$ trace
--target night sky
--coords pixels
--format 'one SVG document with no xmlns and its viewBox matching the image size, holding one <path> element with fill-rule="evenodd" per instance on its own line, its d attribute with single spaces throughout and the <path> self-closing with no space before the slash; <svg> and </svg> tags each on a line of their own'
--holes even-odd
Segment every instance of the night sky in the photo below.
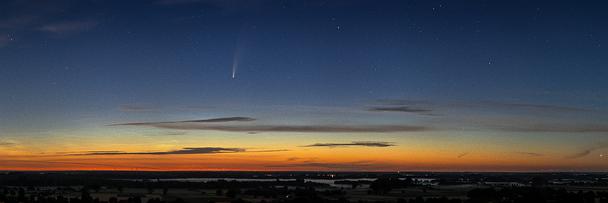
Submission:
<svg viewBox="0 0 608 203">
<path fill-rule="evenodd" d="M 9 0 L 0 2 L 0 170 L 315 170 L 338 171 L 608 171 L 608 3 L 601 1 L 397 1 L 181 0 L 131 1 L 106 0 L 64 1 Z"/>
</svg>

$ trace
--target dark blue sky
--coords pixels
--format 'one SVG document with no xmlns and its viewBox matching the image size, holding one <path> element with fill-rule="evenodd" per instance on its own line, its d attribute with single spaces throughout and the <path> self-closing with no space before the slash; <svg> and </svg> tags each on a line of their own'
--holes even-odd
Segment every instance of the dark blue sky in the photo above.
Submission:
<svg viewBox="0 0 608 203">
<path fill-rule="evenodd" d="M 16 96 L 32 96 L 41 100 L 68 99 L 78 104 L 82 100 L 112 99 L 116 102 L 172 102 L 179 98 L 182 102 L 219 101 L 233 101 L 285 103 L 348 103 L 360 100 L 401 97 L 455 99 L 507 99 L 542 100 L 549 96 L 549 102 L 576 97 L 592 97 L 606 94 L 606 48 L 601 46 L 607 35 L 606 15 L 601 5 L 592 3 L 572 5 L 566 2 L 496 2 L 390 1 L 380 2 L 358 1 L 310 1 L 305 3 L 285 1 L 253 1 L 242 5 L 236 1 L 199 1 L 153 2 L 83 1 L 58 3 L 51 6 L 28 5 L 18 2 L 4 2 L 2 34 L 15 40 L 2 43 L 2 87 Z M 237 79 L 230 77 L 235 49 L 241 49 Z M 58 27 L 55 31 L 43 30 L 44 26 Z M 17 18 L 27 22 L 9 23 Z"/>
<path fill-rule="evenodd" d="M 0 2 L 0 130 L 16 135 L 102 126 L 117 122 L 197 119 L 201 117 L 242 115 L 258 117 L 263 115 L 271 121 L 291 120 L 306 123 L 329 120 L 335 122 L 348 116 L 337 112 L 325 117 L 310 113 L 293 116 L 284 113 L 301 106 L 364 109 L 378 100 L 406 100 L 424 107 L 444 110 L 436 115 L 449 115 L 464 108 L 473 113 L 448 116 L 441 122 L 466 128 L 488 127 L 477 122 L 463 123 L 462 119 L 487 115 L 509 117 L 515 115 L 547 123 L 570 122 L 571 114 L 555 116 L 529 112 L 519 115 L 516 107 L 557 107 L 585 109 L 595 113 L 583 120 L 602 126 L 607 119 L 600 114 L 608 109 L 608 5 L 602 1 L 342 1 L 247 1 L 225 0 L 91 1 L 50 1 L 10 0 Z M 356 123 L 395 122 L 394 113 L 387 116 L 347 118 Z M 395 120 L 413 123 L 429 123 L 435 119 L 402 117 Z M 238 62 L 236 77 L 232 78 L 232 66 Z M 213 109 L 196 114 L 188 109 Z M 471 106 L 488 108 L 491 110 L 467 109 Z"/>
</svg>

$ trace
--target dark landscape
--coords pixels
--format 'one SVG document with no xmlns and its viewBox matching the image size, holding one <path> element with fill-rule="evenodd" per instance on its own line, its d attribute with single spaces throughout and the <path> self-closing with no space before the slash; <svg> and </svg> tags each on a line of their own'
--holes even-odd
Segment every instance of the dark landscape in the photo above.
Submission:
<svg viewBox="0 0 608 203">
<path fill-rule="evenodd" d="M 328 172 L 161 172 L 79 171 L 61 172 L 2 172 L 0 176 L 0 202 L 9 203 L 187 203 L 210 202 L 351 202 L 450 203 L 514 202 L 608 202 L 608 174 L 604 173 L 445 173 L 417 172 L 398 173 Z"/>
</svg>

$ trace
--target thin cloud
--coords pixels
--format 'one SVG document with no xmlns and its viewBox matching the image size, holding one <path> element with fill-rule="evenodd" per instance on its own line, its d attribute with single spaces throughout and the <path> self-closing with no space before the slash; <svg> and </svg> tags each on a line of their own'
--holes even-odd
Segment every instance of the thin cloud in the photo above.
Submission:
<svg viewBox="0 0 608 203">
<path fill-rule="evenodd" d="M 67 154 L 67 156 L 86 156 L 109 155 L 180 155 L 203 154 L 209 154 L 232 153 L 242 153 L 246 152 L 251 153 L 279 152 L 289 151 L 290 150 L 282 149 L 256 150 L 248 150 L 244 148 L 234 148 L 212 147 L 190 147 L 186 148 L 183 148 L 179 150 L 162 151 L 144 152 L 136 152 L 114 151 L 89 151 L 82 153 L 75 153 Z"/>
<path fill-rule="evenodd" d="M 375 112 L 388 112 L 409 113 L 413 113 L 423 115 L 434 115 L 430 112 L 434 111 L 429 107 L 428 102 L 409 100 L 397 100 L 386 99 L 382 100 L 375 100 L 376 105 L 367 109 L 368 111 Z"/>
<path fill-rule="evenodd" d="M 581 151 L 568 156 L 565 158 L 571 159 L 575 159 L 584 157 L 588 155 L 593 151 L 596 149 L 586 149 Z"/>
<path fill-rule="evenodd" d="M 301 147 L 349 147 L 353 146 L 370 147 L 386 147 L 397 146 L 390 142 L 384 142 L 364 141 L 356 141 L 358 142 L 344 143 L 319 143 L 303 146 Z"/>
<path fill-rule="evenodd" d="M 537 153 L 533 152 L 514 152 L 521 155 L 532 157 L 535 157 L 544 156 L 544 154 Z"/>
<path fill-rule="evenodd" d="M 55 1 L 20 0 L 18 1 L 1 1 L 0 6 L 8 8 L 6 15 L 0 16 L 0 48 L 14 44 L 25 39 L 30 36 L 32 32 L 41 32 L 56 35 L 70 34 L 85 31 L 95 27 L 98 23 L 92 20 L 76 19 L 69 21 L 56 22 L 51 20 L 65 17 L 65 14 L 76 9 L 70 1 L 59 0 Z"/>
<path fill-rule="evenodd" d="M 247 149 L 239 148 L 233 148 L 211 147 L 197 147 L 195 148 L 185 148 L 178 150 L 165 151 L 149 152 L 135 152 L 113 151 L 93 151 L 85 153 L 75 154 L 68 154 L 71 155 L 79 155 L 83 156 L 98 155 L 175 155 L 198 154 L 209 154 L 228 153 L 232 153 L 245 152 Z"/>
<path fill-rule="evenodd" d="M 9 165 L 14 166 L 23 165 L 32 166 L 30 165 L 40 164 L 39 168 L 45 168 L 50 167 L 48 166 L 52 164 L 63 165 L 67 165 L 88 166 L 97 166 L 116 168 L 133 168 L 140 169 L 157 170 L 161 170 L 158 168 L 156 168 L 144 166 L 132 166 L 111 164 L 91 163 L 76 162 L 62 161 L 46 161 L 24 160 L 18 160 L 4 159 L 0 159 L 1 162 L 6 163 L 11 163 L 6 165 Z"/>
<path fill-rule="evenodd" d="M 470 154 L 469 152 L 465 152 L 460 154 L 456 157 L 458 158 L 461 158 L 466 156 Z"/>
<path fill-rule="evenodd" d="M 184 135 L 188 134 L 188 132 L 182 131 L 175 131 L 171 132 L 165 132 L 164 135 L 173 135 L 171 136 L 180 135 Z"/>
<path fill-rule="evenodd" d="M 584 157 L 592 153 L 593 151 L 608 147 L 608 143 L 606 142 L 602 142 L 604 143 L 599 143 L 595 145 L 588 148 L 584 149 L 580 151 L 565 157 L 565 158 L 570 159 L 575 159 Z"/>
<path fill-rule="evenodd" d="M 10 142 L 0 141 L 0 146 L 12 146 L 16 145 L 16 143 Z"/>
<path fill-rule="evenodd" d="M 12 31 L 10 32 L 28 30 L 44 22 L 48 19 L 51 19 L 63 14 L 70 9 L 69 2 L 61 0 L 53 1 L 23 0 L 17 1 L 1 1 L 1 6 L 7 8 L 5 15 L 0 16 L 0 28 Z"/>
<path fill-rule="evenodd" d="M 465 108 L 463 107 L 471 108 L 498 109 L 496 108 L 507 109 L 515 109 L 535 111 L 554 112 L 562 113 L 567 112 L 586 112 L 593 111 L 590 109 L 577 107 L 547 104 L 517 102 L 493 101 L 450 101 L 440 102 L 428 100 L 392 99 L 380 99 L 375 102 L 387 106 L 404 106 L 412 108 L 414 110 L 420 109 L 421 110 L 429 110 L 435 108 Z M 423 106 L 427 108 L 414 108 L 410 106 Z"/>
<path fill-rule="evenodd" d="M 374 162 L 364 161 L 361 161 L 357 162 L 338 163 L 322 162 L 314 162 L 296 163 L 292 164 L 274 165 L 269 165 L 265 167 L 272 168 L 288 168 L 299 167 L 322 168 L 334 170 L 359 170 L 368 169 L 371 167 L 383 167 L 379 164 L 373 163 Z"/>
<path fill-rule="evenodd" d="M 40 27 L 40 30 L 46 32 L 56 34 L 68 34 L 81 32 L 92 29 L 93 28 L 98 25 L 96 24 L 98 23 L 91 21 L 66 21 L 68 22 L 63 22 L 53 23 L 47 24 Z"/>
<path fill-rule="evenodd" d="M 220 118 L 213 118 L 209 119 L 191 120 L 175 121 L 163 122 L 139 122 L 127 123 L 111 124 L 108 126 L 157 126 L 185 124 L 202 123 L 210 123 L 231 122 L 243 122 L 252 121 L 256 120 L 254 118 L 246 117 L 224 117 Z"/>
<path fill-rule="evenodd" d="M 326 132 L 342 133 L 373 132 L 401 132 L 424 131 L 429 129 L 427 127 L 419 126 L 395 125 L 369 125 L 365 126 L 337 125 L 237 125 L 233 126 L 223 125 L 206 125 L 198 123 L 177 123 L 169 122 L 171 123 L 141 124 L 129 124 L 132 125 L 153 126 L 153 127 L 170 129 L 189 130 L 211 130 L 233 132 L 298 132 L 303 133 Z M 128 125 L 126 124 L 117 124 L 120 125 Z"/>
<path fill-rule="evenodd" d="M 455 112 L 459 110 L 472 111 L 476 113 L 477 111 L 502 113 L 509 112 L 506 114 L 498 114 L 504 116 L 505 119 L 514 118 L 505 122 L 493 122 L 483 117 L 477 118 L 474 116 L 469 116 L 462 120 L 471 120 L 476 122 L 467 122 L 470 124 L 473 123 L 480 126 L 479 127 L 493 130 L 515 132 L 537 132 L 560 133 L 608 133 L 608 125 L 603 124 L 598 122 L 594 123 L 590 121 L 586 123 L 563 123 L 563 121 L 554 120 L 551 118 L 562 118 L 568 116 L 578 116 L 590 113 L 598 113 L 598 111 L 589 108 L 550 104 L 496 101 L 443 101 L 421 100 L 393 99 L 386 99 L 374 101 L 387 109 L 371 109 L 374 110 L 401 111 L 415 113 L 424 113 L 424 110 Z M 550 116 L 540 122 L 521 122 L 522 118 L 529 115 L 546 116 Z M 449 123 L 452 122 L 458 122 L 458 120 L 443 120 Z M 447 116 L 461 116 L 456 113 Z M 466 127 L 467 124 L 460 124 L 460 127 Z M 481 119 L 477 121 L 474 119 Z"/>
<path fill-rule="evenodd" d="M 198 120 L 173 121 L 165 122 L 146 122 L 124 123 L 112 124 L 108 126 L 146 126 L 166 129 L 181 130 L 211 130 L 233 132 L 300 132 L 304 133 L 323 132 L 347 133 L 366 132 L 397 132 L 420 131 L 430 130 L 429 128 L 422 126 L 396 125 L 247 125 L 229 124 L 224 125 L 221 123 L 230 122 L 242 122 L 255 121 L 255 118 L 243 117 L 227 117 L 223 118 L 218 118 Z"/>
<path fill-rule="evenodd" d="M 433 110 L 428 109 L 418 108 L 406 106 L 385 106 L 383 107 L 373 107 L 368 109 L 368 111 L 379 112 L 395 112 L 414 113 L 428 113 L 432 111 Z"/>
<path fill-rule="evenodd" d="M 295 161 L 299 161 L 299 163 L 309 163 L 313 162 L 317 162 L 318 158 L 319 157 L 311 157 L 307 158 L 301 157 L 290 157 L 286 159 L 286 162 L 293 162 L 298 163 L 298 162 Z"/>
<path fill-rule="evenodd" d="M 302 158 L 296 157 L 291 157 L 285 160 L 289 162 L 299 160 Z"/>
</svg>

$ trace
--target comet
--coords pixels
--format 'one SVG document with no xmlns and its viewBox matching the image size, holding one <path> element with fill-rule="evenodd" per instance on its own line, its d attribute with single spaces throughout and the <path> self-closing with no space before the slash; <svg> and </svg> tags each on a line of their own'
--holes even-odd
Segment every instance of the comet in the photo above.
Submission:
<svg viewBox="0 0 608 203">
<path fill-rule="evenodd" d="M 232 79 L 235 79 L 236 77 L 236 72 L 239 64 L 240 56 L 240 52 L 239 47 L 237 47 L 234 54 L 233 58 L 232 71 Z"/>
<path fill-rule="evenodd" d="M 238 33 L 235 44 L 233 59 L 232 64 L 232 73 L 231 78 L 235 80 L 236 76 L 241 56 L 241 52 L 243 51 L 243 37 L 244 30 L 246 27 L 244 24 L 243 27 L 242 25 L 239 33 Z"/>
</svg>

